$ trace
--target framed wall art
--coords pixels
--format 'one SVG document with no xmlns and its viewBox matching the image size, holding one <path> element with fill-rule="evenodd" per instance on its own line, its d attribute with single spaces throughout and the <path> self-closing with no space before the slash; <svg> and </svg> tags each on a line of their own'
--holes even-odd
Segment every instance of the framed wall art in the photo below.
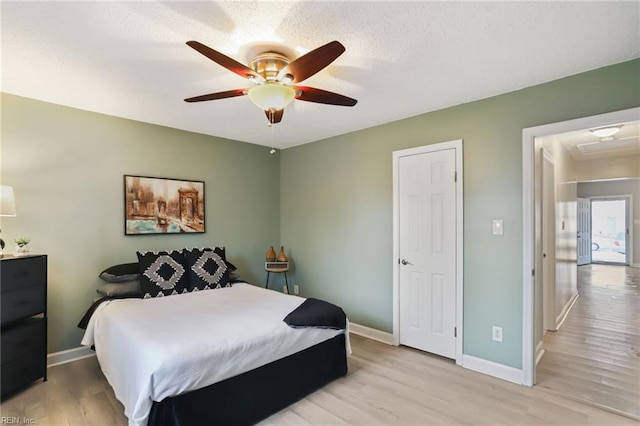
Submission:
<svg viewBox="0 0 640 426">
<path fill-rule="evenodd" d="M 205 233 L 205 213 L 204 182 L 166 178 L 124 175 L 125 213 L 125 235 L 173 234 L 184 233 Z"/>
</svg>

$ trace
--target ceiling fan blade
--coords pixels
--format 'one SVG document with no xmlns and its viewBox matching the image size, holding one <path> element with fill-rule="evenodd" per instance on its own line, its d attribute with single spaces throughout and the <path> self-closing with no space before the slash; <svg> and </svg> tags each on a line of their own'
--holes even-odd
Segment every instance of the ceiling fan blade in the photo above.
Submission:
<svg viewBox="0 0 640 426">
<path fill-rule="evenodd" d="M 294 90 L 296 90 L 296 99 L 311 102 L 333 105 L 344 106 L 354 106 L 357 102 L 357 100 L 343 95 L 315 88 L 300 86 L 294 86 Z"/>
<path fill-rule="evenodd" d="M 249 89 L 235 89 L 227 91 L 208 94 L 189 98 L 183 99 L 187 102 L 197 102 L 214 100 L 234 97 L 241 96 L 245 95 Z"/>
<path fill-rule="evenodd" d="M 264 78 L 254 70 L 231 58 L 203 44 L 196 41 L 188 41 L 186 44 L 213 61 L 235 73 L 247 79 L 253 79 L 260 82 L 264 81 Z"/>
<path fill-rule="evenodd" d="M 278 81 L 287 74 L 293 75 L 292 83 L 298 83 L 310 77 L 326 67 L 345 51 L 345 47 L 338 41 L 333 41 L 309 52 L 293 61 L 281 70 L 278 76 Z"/>
<path fill-rule="evenodd" d="M 278 123 L 282 120 L 284 109 L 280 109 L 280 110 L 271 111 L 269 110 L 265 110 L 265 113 L 270 123 L 270 124 L 274 124 Z"/>
</svg>

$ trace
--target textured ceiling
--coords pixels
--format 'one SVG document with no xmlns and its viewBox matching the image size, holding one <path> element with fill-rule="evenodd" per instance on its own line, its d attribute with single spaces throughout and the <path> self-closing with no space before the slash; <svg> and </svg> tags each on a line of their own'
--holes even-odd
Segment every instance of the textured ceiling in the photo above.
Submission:
<svg viewBox="0 0 640 426">
<path fill-rule="evenodd" d="M 192 2 L 188 1 L 160 2 L 15 2 L 1 1 L 2 91 L 9 93 L 88 110 L 256 144 L 285 148 L 518 89 L 640 56 L 640 2 Z M 284 53 L 300 55 L 335 39 L 343 43 L 347 51 L 327 68 L 304 82 L 307 85 L 343 94 L 359 100 L 354 108 L 331 106 L 295 100 L 286 110 L 282 122 L 269 130 L 264 113 L 244 97 L 192 104 L 182 102 L 187 97 L 248 86 L 247 81 L 219 66 L 184 44 L 195 39 L 247 65 L 252 56 L 270 46 L 283 46 Z"/>
</svg>

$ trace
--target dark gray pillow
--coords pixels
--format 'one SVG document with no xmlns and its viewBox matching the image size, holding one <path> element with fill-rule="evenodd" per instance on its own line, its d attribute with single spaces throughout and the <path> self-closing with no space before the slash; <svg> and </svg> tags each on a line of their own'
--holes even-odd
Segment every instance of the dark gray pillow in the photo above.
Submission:
<svg viewBox="0 0 640 426">
<path fill-rule="evenodd" d="M 104 284 L 97 288 L 98 293 L 104 296 L 112 297 L 133 296 L 141 296 L 142 294 L 141 288 L 139 280 L 132 280 L 132 281 L 113 283 L 108 283 Z"/>
<path fill-rule="evenodd" d="M 127 282 L 139 279 L 139 266 L 137 262 L 133 263 L 120 264 L 112 266 L 106 269 L 99 274 L 99 278 L 108 283 L 112 283 Z"/>
</svg>

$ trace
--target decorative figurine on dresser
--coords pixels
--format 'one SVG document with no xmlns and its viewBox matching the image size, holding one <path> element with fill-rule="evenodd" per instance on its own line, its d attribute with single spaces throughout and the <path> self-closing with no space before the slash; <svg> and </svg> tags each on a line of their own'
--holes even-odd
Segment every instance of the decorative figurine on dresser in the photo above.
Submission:
<svg viewBox="0 0 640 426">
<path fill-rule="evenodd" d="M 46 309 L 47 293 L 47 255 L 10 256 L 5 255 L 0 260 L 0 276 L 1 358 L 1 379 L 0 388 L 2 399 L 41 378 L 47 380 L 46 360 L 47 352 L 47 313 Z"/>
</svg>

